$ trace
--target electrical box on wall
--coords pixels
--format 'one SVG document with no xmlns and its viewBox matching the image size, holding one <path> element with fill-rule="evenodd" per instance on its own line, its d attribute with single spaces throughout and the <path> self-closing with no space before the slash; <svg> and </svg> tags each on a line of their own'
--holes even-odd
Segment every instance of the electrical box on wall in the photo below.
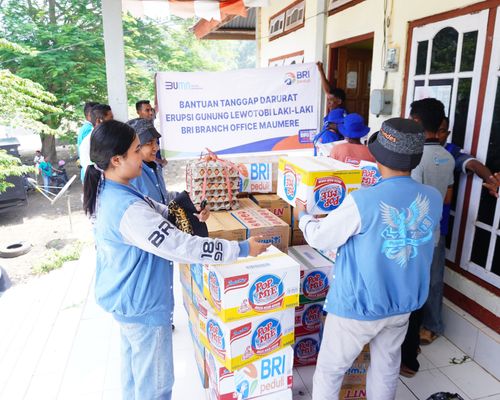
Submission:
<svg viewBox="0 0 500 400">
<path fill-rule="evenodd" d="M 374 114 L 378 117 L 380 115 L 389 115 L 392 113 L 393 97 L 393 90 L 380 89 L 372 90 L 370 97 L 370 113 Z"/>
<path fill-rule="evenodd" d="M 397 48 L 387 48 L 386 50 L 385 61 L 383 69 L 386 71 L 397 71 L 398 69 L 398 58 L 399 52 Z"/>
</svg>

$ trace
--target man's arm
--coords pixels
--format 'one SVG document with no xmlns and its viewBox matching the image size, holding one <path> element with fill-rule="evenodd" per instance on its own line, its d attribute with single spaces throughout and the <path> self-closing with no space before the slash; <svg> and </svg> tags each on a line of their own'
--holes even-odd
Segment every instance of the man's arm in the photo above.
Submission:
<svg viewBox="0 0 500 400">
<path fill-rule="evenodd" d="M 298 205 L 299 211 L 299 228 L 303 231 L 305 239 L 310 246 L 320 249 L 333 249 L 345 244 L 350 237 L 359 233 L 361 226 L 361 221 L 359 211 L 354 201 L 352 196 L 348 196 L 340 206 L 326 217 L 321 219 L 317 219 L 312 216 L 305 213 L 305 207 L 302 205 Z"/>
<path fill-rule="evenodd" d="M 331 90 L 330 85 L 324 71 L 323 64 L 320 60 L 316 63 L 320 76 L 321 80 L 321 84 L 324 92 L 328 95 L 328 93 L 329 95 Z"/>
<path fill-rule="evenodd" d="M 500 171 L 493 174 L 489 168 L 476 159 L 471 159 L 464 167 L 474 173 L 484 181 L 483 186 L 488 190 L 490 195 L 497 198 L 499 197 L 498 193 L 498 189 L 500 185 Z"/>
</svg>

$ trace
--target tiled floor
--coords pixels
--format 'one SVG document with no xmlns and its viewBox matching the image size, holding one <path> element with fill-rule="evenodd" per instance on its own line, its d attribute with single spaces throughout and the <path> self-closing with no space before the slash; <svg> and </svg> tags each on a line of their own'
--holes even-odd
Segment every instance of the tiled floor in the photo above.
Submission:
<svg viewBox="0 0 500 400">
<path fill-rule="evenodd" d="M 79 262 L 69 263 L 60 270 L 21 286 L 9 290 L 0 299 L 0 400 L 30 399 L 45 400 L 58 399 L 71 400 L 120 399 L 119 338 L 117 327 L 110 317 L 95 305 L 92 291 L 93 255 L 89 250 Z M 413 378 L 400 380 L 396 399 L 401 400 L 427 399 L 430 394 L 440 391 L 458 393 L 466 400 L 481 399 L 500 400 L 500 382 L 470 359 L 459 365 L 450 363 L 451 359 L 460 360 L 465 354 L 446 338 L 441 337 L 434 344 L 422 348 L 421 371 Z M 175 311 L 174 354 L 176 379 L 173 399 L 204 399 L 204 392 L 201 387 L 194 362 L 192 343 L 188 331 L 187 318 L 182 303 L 179 283 L 176 287 L 176 300 L 178 305 Z M 302 367 L 294 371 L 294 400 L 307 400 L 311 398 L 313 367 Z"/>
</svg>

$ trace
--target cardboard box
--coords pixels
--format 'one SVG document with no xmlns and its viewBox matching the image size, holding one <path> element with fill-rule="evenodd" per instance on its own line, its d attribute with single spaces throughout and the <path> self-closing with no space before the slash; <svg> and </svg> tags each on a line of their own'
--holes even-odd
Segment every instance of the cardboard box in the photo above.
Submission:
<svg viewBox="0 0 500 400">
<path fill-rule="evenodd" d="M 239 198 L 239 203 L 240 205 L 239 210 L 246 209 L 256 209 L 260 208 L 260 206 L 250 198 L 246 197 L 242 198 Z"/>
<path fill-rule="evenodd" d="M 283 221 L 268 210 L 258 208 L 260 209 L 248 209 L 231 211 L 231 214 L 238 222 L 246 228 L 246 238 L 252 236 L 263 235 L 266 239 L 262 241 L 272 244 L 282 251 L 286 253 L 288 248 L 289 238 L 289 226 Z"/>
<path fill-rule="evenodd" d="M 206 351 L 206 364 L 209 377 L 209 387 L 215 396 L 214 399 L 221 400 L 246 399 L 260 398 L 269 394 L 285 390 L 292 387 L 293 379 L 293 348 L 289 346 L 268 356 L 259 359 L 250 364 L 243 367 L 232 372 L 215 359 L 215 358 L 210 352 Z"/>
<path fill-rule="evenodd" d="M 194 264 L 190 264 L 190 271 L 192 286 L 197 286 L 200 292 L 202 293 L 203 291 L 203 264 L 197 263 L 192 263 Z"/>
<path fill-rule="evenodd" d="M 240 368 L 289 345 L 294 342 L 294 309 L 291 308 L 278 312 L 261 315 L 251 318 L 224 323 L 208 309 L 206 314 L 200 312 L 200 333 L 201 341 L 207 350 L 211 352 L 218 361 L 231 371 Z"/>
<path fill-rule="evenodd" d="M 227 211 L 222 211 L 218 212 L 212 212 L 209 218 L 206 222 L 209 234 L 209 237 L 240 241 L 246 239 L 247 231 L 245 226 L 244 226 Z"/>
<path fill-rule="evenodd" d="M 191 295 L 186 289 L 183 285 L 181 289 L 182 295 L 182 302 L 185 310 L 189 317 L 189 306 L 191 302 Z"/>
<path fill-rule="evenodd" d="M 208 388 L 208 373 L 206 364 L 205 357 L 206 350 L 202 344 L 196 336 L 196 331 L 199 331 L 196 326 L 194 326 L 190 323 L 188 324 L 192 339 L 193 340 L 194 356 L 198 372 L 201 382 L 203 388 Z"/>
<path fill-rule="evenodd" d="M 362 171 L 362 180 L 361 185 L 364 187 L 372 186 L 379 182 L 382 178 L 382 177 L 376 163 L 374 163 L 362 160 L 360 163 L 359 167 Z"/>
<path fill-rule="evenodd" d="M 323 300 L 326 296 L 329 289 L 329 283 L 331 275 L 331 271 L 333 264 L 311 247 L 306 244 L 301 246 L 294 246 L 290 248 L 288 254 L 298 262 L 301 266 L 300 279 L 301 279 L 300 290 L 300 302 L 301 304 Z"/>
<path fill-rule="evenodd" d="M 231 264 L 205 265 L 203 275 L 203 294 L 213 308 L 214 313 L 224 322 L 240 319 L 297 306 L 299 302 L 299 291 L 300 265 L 292 258 L 272 246 L 266 252 L 257 257 L 250 257 L 239 259 Z"/>
<path fill-rule="evenodd" d="M 275 194 L 259 194 L 257 195 L 252 195 L 252 200 L 260 207 L 268 210 L 280 218 L 289 225 L 291 224 L 291 206 L 277 195 Z"/>
<path fill-rule="evenodd" d="M 315 365 L 316 363 L 320 348 L 320 340 L 319 333 L 310 334 L 296 337 L 296 340 L 294 346 L 294 367 L 310 365 Z"/>
<path fill-rule="evenodd" d="M 291 244 L 292 246 L 307 245 L 307 243 L 304 237 L 304 235 L 302 231 L 298 228 L 292 230 L 292 236 L 291 234 L 292 239 L 291 240 Z"/>
<path fill-rule="evenodd" d="M 302 202 L 306 207 L 308 213 L 315 215 L 325 214 L 337 209 L 349 193 L 360 188 L 361 184 L 362 173 L 360 169 L 327 157 L 314 157 L 281 157 L 279 161 L 278 184 L 277 194 L 291 205 L 295 205 L 296 201 Z"/>
<path fill-rule="evenodd" d="M 299 306 L 295 308 L 295 335 L 298 336 L 305 335 L 313 333 L 319 333 L 322 325 L 323 306 L 324 302 L 320 301 L 322 302 L 317 302 L 299 305 Z"/>
<path fill-rule="evenodd" d="M 366 376 L 370 363 L 370 354 L 369 347 L 365 345 L 365 347 L 358 356 L 355 360 L 350 368 L 346 371 L 343 382 L 343 386 L 352 385 L 350 386 L 362 385 L 362 386 L 366 385 Z"/>
<path fill-rule="evenodd" d="M 286 389 L 288 390 L 273 393 L 269 395 L 258 397 L 259 400 L 293 400 L 293 394 L 292 389 Z M 212 388 L 212 390 L 208 389 L 207 396 L 208 400 L 218 400 L 216 396 L 216 394 Z"/>
<path fill-rule="evenodd" d="M 273 169 L 277 169 L 277 164 L 260 162 L 261 163 L 251 163 L 239 164 L 240 176 L 240 186 L 239 188 L 240 192 L 255 193 L 274 193 L 276 189 L 275 184 L 276 179 L 273 179 Z"/>
<path fill-rule="evenodd" d="M 191 296 L 191 280 L 190 265 L 188 264 L 179 264 L 179 275 L 181 284 L 184 289 L 188 292 L 190 298 Z"/>
<path fill-rule="evenodd" d="M 343 385 L 339 394 L 339 400 L 365 400 L 367 399 L 366 394 L 366 389 L 365 385 L 345 385 L 344 387 Z"/>
</svg>

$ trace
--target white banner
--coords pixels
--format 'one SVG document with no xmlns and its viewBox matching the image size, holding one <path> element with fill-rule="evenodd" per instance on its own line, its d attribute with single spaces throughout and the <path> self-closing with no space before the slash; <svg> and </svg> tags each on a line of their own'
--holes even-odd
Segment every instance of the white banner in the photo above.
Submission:
<svg viewBox="0 0 500 400">
<path fill-rule="evenodd" d="M 318 129 L 318 110 L 320 97 L 318 72 L 315 64 L 296 64 L 291 66 L 216 72 L 163 72 L 157 73 L 156 81 L 159 110 L 158 115 L 162 137 L 162 153 L 167 158 L 183 158 L 196 157 L 207 148 L 219 154 L 241 154 L 245 153 L 282 151 L 312 147 L 311 142 Z"/>
</svg>

